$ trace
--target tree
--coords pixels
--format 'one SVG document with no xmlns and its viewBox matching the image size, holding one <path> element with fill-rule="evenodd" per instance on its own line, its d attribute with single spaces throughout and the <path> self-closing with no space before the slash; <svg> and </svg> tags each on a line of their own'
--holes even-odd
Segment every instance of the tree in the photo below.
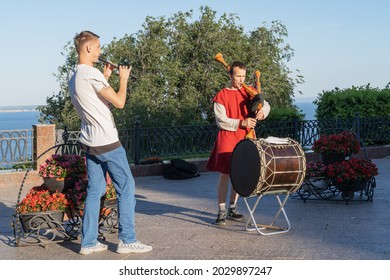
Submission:
<svg viewBox="0 0 390 280">
<path fill-rule="evenodd" d="M 164 17 L 147 17 L 140 31 L 135 34 L 125 36 L 119 39 L 114 38 L 112 42 L 103 48 L 103 55 L 115 63 L 126 57 L 131 61 L 133 68 L 132 73 L 139 79 L 129 81 L 127 106 L 122 110 L 112 110 L 119 128 L 131 128 L 136 120 L 140 120 L 143 126 L 157 126 L 214 123 L 214 118 L 211 100 L 216 93 L 230 81 L 225 68 L 213 59 L 220 51 L 229 63 L 239 59 L 248 65 L 248 76 L 260 69 L 262 89 L 266 94 L 266 100 L 274 107 L 294 107 L 292 103 L 295 84 L 303 82 L 302 76 L 290 77 L 293 73 L 287 68 L 287 63 L 294 55 L 293 49 L 283 41 L 288 34 L 286 28 L 279 21 L 272 22 L 271 27 L 262 26 L 247 34 L 236 22 L 240 18 L 234 14 L 225 14 L 216 20 L 216 12 L 207 7 L 200 7 L 200 18 L 193 21 L 193 11 L 177 13 L 168 19 Z M 59 108 L 69 107 L 69 96 L 64 77 L 75 63 L 74 47 L 67 45 L 67 59 L 65 65 L 59 68 L 58 80 L 61 84 L 61 91 L 56 97 L 48 98 L 48 106 L 54 106 L 57 101 Z M 115 89 L 118 85 L 118 77 L 113 75 L 110 79 L 110 83 Z M 40 109 L 42 114 L 55 114 L 54 110 L 45 110 L 44 106 Z M 52 118 L 45 115 L 46 119 L 66 121 L 58 117 Z M 67 117 L 74 120 L 70 111 Z"/>
</svg>

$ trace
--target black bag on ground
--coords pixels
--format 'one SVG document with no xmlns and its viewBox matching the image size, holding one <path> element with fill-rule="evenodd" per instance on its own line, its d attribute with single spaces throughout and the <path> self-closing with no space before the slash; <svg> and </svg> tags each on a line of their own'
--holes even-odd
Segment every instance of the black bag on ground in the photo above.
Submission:
<svg viewBox="0 0 390 280">
<path fill-rule="evenodd" d="M 198 172 L 197 167 L 193 164 L 181 159 L 171 159 L 170 163 L 172 164 L 168 165 L 164 165 L 163 168 L 163 173 L 165 178 L 168 179 L 187 179 L 200 176 Z"/>
</svg>

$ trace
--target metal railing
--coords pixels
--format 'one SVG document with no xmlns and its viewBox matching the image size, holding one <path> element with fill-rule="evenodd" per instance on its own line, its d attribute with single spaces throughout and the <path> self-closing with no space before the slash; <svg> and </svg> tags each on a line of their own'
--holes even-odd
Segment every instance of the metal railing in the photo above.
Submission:
<svg viewBox="0 0 390 280">
<path fill-rule="evenodd" d="M 137 165 L 145 158 L 154 157 L 170 158 L 177 157 L 208 155 L 213 146 L 218 130 L 217 125 L 193 125 L 169 127 L 142 127 L 140 122 L 136 122 L 134 128 L 119 131 L 119 138 L 127 152 L 129 161 Z M 289 137 L 298 141 L 303 148 L 308 150 L 323 132 L 333 130 L 347 129 L 356 133 L 365 145 L 377 144 L 382 145 L 390 143 L 390 116 L 370 118 L 361 118 L 357 114 L 354 118 L 346 119 L 308 120 L 301 121 L 297 119 L 289 121 L 264 121 L 259 123 L 256 129 L 257 138 L 264 138 L 271 136 L 284 138 Z M 33 141 L 33 131 L 28 129 L 21 130 L 0 130 L 0 169 L 12 169 L 14 165 L 31 163 L 33 159 L 32 145 Z M 57 145 L 66 142 L 75 144 L 79 140 L 80 131 L 58 131 L 62 137 L 57 137 Z M 63 152 L 80 154 L 77 145 L 67 147 L 73 151 L 63 151 Z"/>
<path fill-rule="evenodd" d="M 20 164 L 27 164 L 32 162 L 33 152 L 32 153 L 33 133 L 33 129 L 23 129 L 21 130 L 0 130 L 0 169 L 14 169 L 15 165 Z"/>
<path fill-rule="evenodd" d="M 165 158 L 181 156 L 189 156 L 199 154 L 208 154 L 212 148 L 216 135 L 218 131 L 216 125 L 207 125 L 197 126 L 193 125 L 170 127 L 163 127 L 143 128 L 138 121 L 133 129 L 119 130 L 119 138 L 127 153 L 129 161 L 135 164 L 140 164 L 141 159 L 152 157 L 161 157 Z M 68 143 L 74 144 L 79 140 L 80 131 L 65 131 L 66 136 L 64 140 Z M 77 148 L 77 146 L 72 147 Z"/>
<path fill-rule="evenodd" d="M 133 129 L 119 130 L 119 137 L 128 154 L 129 161 L 135 164 L 140 164 L 142 159 L 153 157 L 169 158 L 183 156 L 208 154 L 212 149 L 218 130 L 217 125 L 195 125 L 168 127 L 143 128 L 138 121 Z M 311 148 L 314 142 L 320 137 L 321 133 L 328 134 L 332 132 L 337 133 L 342 129 L 347 129 L 355 132 L 362 141 L 367 144 L 377 143 L 382 144 L 390 144 L 390 117 L 372 118 L 360 118 L 357 114 L 355 118 L 349 119 L 307 120 L 301 121 L 297 119 L 290 121 L 268 121 L 260 122 L 256 128 L 256 134 L 258 138 L 264 138 L 271 136 L 284 138 L 289 137 L 298 141 L 303 148 L 307 150 Z M 67 138 L 69 143 L 76 143 L 80 132 L 70 131 Z"/>
</svg>

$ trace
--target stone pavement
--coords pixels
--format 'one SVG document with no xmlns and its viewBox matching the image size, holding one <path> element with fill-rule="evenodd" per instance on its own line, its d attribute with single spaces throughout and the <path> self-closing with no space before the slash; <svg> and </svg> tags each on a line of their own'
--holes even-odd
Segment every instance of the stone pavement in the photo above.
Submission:
<svg viewBox="0 0 390 280">
<path fill-rule="evenodd" d="M 50 244 L 45 247 L 37 246 L 15 247 L 13 233 L 10 222 L 19 189 L 0 188 L 0 260 L 160 260 L 341 260 L 390 260 L 390 186 L 390 157 L 374 160 L 379 169 L 379 174 L 376 178 L 377 185 L 372 202 L 358 199 L 358 194 L 348 205 L 340 198 L 331 201 L 317 200 L 309 200 L 304 203 L 300 198 L 289 198 L 285 207 L 292 227 L 290 232 L 271 236 L 263 236 L 255 232 L 246 232 L 244 223 L 228 221 L 224 227 L 218 227 L 213 224 L 216 217 L 216 186 L 218 174 L 206 171 L 199 177 L 191 179 L 174 181 L 165 179 L 161 176 L 136 177 L 136 226 L 137 236 L 140 241 L 153 246 L 153 251 L 143 254 L 127 254 L 123 255 L 115 253 L 117 238 L 117 234 L 108 234 L 105 242 L 109 247 L 108 251 L 84 256 L 78 254 L 80 241 L 76 240 Z M 255 213 L 258 222 L 272 218 L 276 210 L 277 206 L 274 196 L 266 196 L 261 202 Z M 243 199 L 239 198 L 239 209 L 242 213 L 248 215 Z M 251 203 L 256 198 L 249 198 Z"/>
</svg>

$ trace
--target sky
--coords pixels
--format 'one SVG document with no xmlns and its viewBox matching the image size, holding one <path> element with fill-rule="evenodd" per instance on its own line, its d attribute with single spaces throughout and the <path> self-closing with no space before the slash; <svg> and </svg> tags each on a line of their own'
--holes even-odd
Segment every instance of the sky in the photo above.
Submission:
<svg viewBox="0 0 390 280">
<path fill-rule="evenodd" d="M 147 16 L 168 18 L 180 11 L 184 12 L 194 10 L 193 20 L 199 18 L 201 6 L 207 6 L 217 12 L 217 19 L 225 13 L 234 13 L 240 18 L 236 23 L 244 28 L 245 32 L 254 31 L 258 26 L 270 25 L 275 19 L 287 27 L 288 35 L 285 41 L 294 49 L 295 56 L 286 64 L 293 72 L 297 68 L 304 77 L 304 84 L 295 87 L 295 101 L 313 101 L 319 93 L 337 88 L 341 89 L 370 84 L 372 87 L 383 88 L 390 82 L 390 18 L 388 14 L 390 10 L 390 1 L 384 0 L 272 0 L 149 0 L 145 1 L 123 0 L 102 1 L 98 0 L 73 0 L 63 1 L 41 0 L 27 1 L 16 0 L 3 2 L 0 10 L 0 56 L 2 64 L 0 68 L 0 80 L 2 85 L 0 91 L 0 106 L 41 105 L 46 104 L 46 98 L 59 92 L 59 84 L 54 75 L 59 67 L 65 63 L 65 57 L 61 54 L 66 44 L 81 30 L 90 30 L 98 34 L 102 45 L 108 44 L 115 38 L 120 39 L 126 34 L 133 34 L 140 30 Z"/>
</svg>

